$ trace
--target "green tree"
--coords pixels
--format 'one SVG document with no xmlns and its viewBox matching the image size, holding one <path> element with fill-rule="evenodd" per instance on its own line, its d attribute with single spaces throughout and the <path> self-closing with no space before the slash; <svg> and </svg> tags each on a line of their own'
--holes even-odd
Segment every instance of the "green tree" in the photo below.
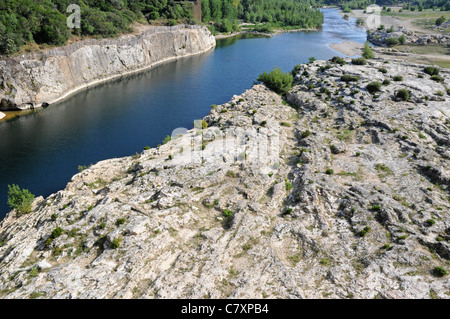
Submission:
<svg viewBox="0 0 450 319">
<path fill-rule="evenodd" d="M 370 46 L 368 41 L 366 41 L 364 46 L 362 56 L 367 59 L 371 59 L 375 56 L 373 51 L 371 47 Z"/>
<path fill-rule="evenodd" d="M 34 200 L 35 196 L 26 189 L 21 189 L 17 184 L 8 185 L 8 198 L 7 203 L 11 208 L 16 210 L 18 216 L 28 213 L 32 212 L 32 204 Z"/>
<path fill-rule="evenodd" d="M 438 18 L 435 22 L 436 25 L 439 26 L 443 24 L 446 20 L 444 16 L 442 16 Z"/>
<path fill-rule="evenodd" d="M 278 93 L 283 94 L 287 92 L 292 86 L 293 80 L 293 75 L 289 72 L 283 73 L 280 68 L 275 68 L 267 74 L 266 72 L 261 73 L 256 81 L 262 82 L 268 87 Z"/>
</svg>

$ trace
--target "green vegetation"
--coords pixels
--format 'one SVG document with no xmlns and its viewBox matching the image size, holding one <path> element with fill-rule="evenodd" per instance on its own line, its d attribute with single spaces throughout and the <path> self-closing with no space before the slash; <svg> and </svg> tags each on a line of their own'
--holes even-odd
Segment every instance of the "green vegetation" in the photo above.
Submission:
<svg viewBox="0 0 450 319">
<path fill-rule="evenodd" d="M 405 89 L 400 89 L 395 93 L 395 97 L 396 97 L 404 101 L 407 101 L 409 99 L 410 95 L 409 91 Z"/>
<path fill-rule="evenodd" d="M 373 82 L 369 83 L 366 87 L 369 92 L 373 94 L 374 93 L 380 91 L 380 90 L 382 86 L 382 84 L 378 82 L 374 81 L 376 82 Z"/>
<path fill-rule="evenodd" d="M 7 203 L 11 208 L 16 210 L 17 216 L 20 216 L 24 214 L 30 213 L 32 210 L 32 204 L 34 200 L 35 196 L 26 189 L 21 189 L 18 185 L 12 184 L 14 185 L 8 185 L 8 196 Z"/>
<path fill-rule="evenodd" d="M 346 62 L 343 58 L 336 56 L 335 56 L 328 61 L 341 65 L 345 65 L 346 63 Z"/>
<path fill-rule="evenodd" d="M 342 75 L 340 79 L 342 80 L 340 81 L 349 82 L 355 82 L 359 80 L 360 79 L 359 76 L 355 75 L 345 74 L 343 75 Z"/>
<path fill-rule="evenodd" d="M 437 20 L 436 18 L 435 24 L 438 26 L 442 25 L 446 20 L 444 16 L 439 17 Z"/>
<path fill-rule="evenodd" d="M 317 9 L 312 9 L 310 6 L 315 3 L 307 0 L 281 0 L 279 1 L 267 0 L 208 0 L 206 1 L 211 3 L 215 2 L 220 3 L 229 1 L 237 7 L 237 18 L 241 19 L 246 22 L 253 23 L 266 23 L 276 27 L 293 28 L 317 28 L 321 26 L 323 22 L 323 14 Z M 207 21 L 204 15 L 203 17 L 203 21 Z M 201 5 L 205 5 L 203 0 Z"/>
<path fill-rule="evenodd" d="M 403 45 L 406 41 L 406 37 L 403 33 L 398 39 L 399 43 Z"/>
<path fill-rule="evenodd" d="M 399 75 L 397 75 L 393 77 L 393 80 L 398 82 L 399 81 L 403 81 L 403 77 Z"/>
<path fill-rule="evenodd" d="M 268 87 L 277 93 L 282 94 L 286 93 L 292 86 L 293 80 L 293 75 L 289 72 L 283 73 L 280 68 L 275 68 L 269 73 L 263 72 L 263 74 L 260 74 L 257 81 L 262 82 Z"/>
<path fill-rule="evenodd" d="M 429 66 L 425 67 L 423 71 L 427 74 L 431 76 L 436 75 L 440 74 L 439 73 L 439 69 L 436 67 Z"/>
<path fill-rule="evenodd" d="M 368 41 L 366 41 L 364 46 L 362 56 L 366 59 L 371 59 L 375 57 L 374 53 L 371 47 L 370 46 Z"/>
<path fill-rule="evenodd" d="M 113 0 L 109 1 L 85 0 L 2 0 L 0 4 L 0 54 L 11 54 L 20 50 L 23 45 L 31 45 L 40 44 L 57 46 L 66 44 L 70 38 L 83 36 L 104 37 L 113 37 L 132 31 L 130 24 L 135 21 L 144 23 L 159 19 L 167 19 L 191 21 L 193 13 L 192 4 L 187 2 L 176 2 L 172 0 Z M 71 3 L 79 6 L 81 15 L 80 28 L 67 28 L 67 18 L 73 13 L 66 10 Z"/>
<path fill-rule="evenodd" d="M 390 46 L 393 46 L 399 44 L 399 42 L 398 38 L 394 37 L 390 37 L 386 39 L 386 44 Z"/>
<path fill-rule="evenodd" d="M 365 65 L 366 63 L 366 59 L 362 57 L 363 58 L 356 58 L 351 60 L 352 62 L 352 64 L 357 65 Z"/>
<path fill-rule="evenodd" d="M 437 266 L 433 268 L 433 274 L 438 277 L 442 277 L 448 274 L 447 273 L 447 272 L 443 267 Z"/>
</svg>

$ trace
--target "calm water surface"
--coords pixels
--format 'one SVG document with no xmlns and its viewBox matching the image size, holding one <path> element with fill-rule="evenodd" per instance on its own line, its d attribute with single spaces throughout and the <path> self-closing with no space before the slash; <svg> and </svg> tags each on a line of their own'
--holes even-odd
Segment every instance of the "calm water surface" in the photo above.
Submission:
<svg viewBox="0 0 450 319">
<path fill-rule="evenodd" d="M 307 62 L 309 57 L 328 59 L 336 55 L 344 56 L 330 48 L 329 44 L 347 40 L 364 43 L 366 39 L 365 30 L 355 26 L 355 21 L 341 19 L 336 9 L 324 9 L 325 19 L 322 31 L 287 33 L 269 38 L 257 38 L 225 39 L 218 41 L 216 49 L 207 53 L 161 65 L 142 73 L 107 83 L 78 93 L 63 101 L 8 121 L 0 122 L 0 219 L 10 210 L 7 204 L 7 185 L 13 183 L 28 189 L 37 196 L 41 195 L 45 197 L 63 188 L 77 171 L 78 165 L 87 165 L 109 158 L 126 156 L 141 152 L 145 146 L 155 147 L 177 127 L 192 128 L 194 119 L 200 119 L 208 114 L 211 104 L 221 104 L 226 102 L 235 94 L 240 94 L 251 87 L 260 73 L 279 67 L 284 71 L 290 71 L 297 64 Z"/>
</svg>

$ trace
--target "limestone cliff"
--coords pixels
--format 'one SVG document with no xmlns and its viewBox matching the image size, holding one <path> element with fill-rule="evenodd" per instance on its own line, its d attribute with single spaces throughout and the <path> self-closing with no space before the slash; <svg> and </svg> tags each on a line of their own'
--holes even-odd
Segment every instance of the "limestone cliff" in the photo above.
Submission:
<svg viewBox="0 0 450 319">
<path fill-rule="evenodd" d="M 0 224 L 0 291 L 2 298 L 422 298 L 449 298 L 450 292 L 450 202 L 450 142 L 449 135 L 450 97 L 446 91 L 450 78 L 449 70 L 441 70 L 438 78 L 424 73 L 424 66 L 376 59 L 366 65 L 336 64 L 329 61 L 319 61 L 301 66 L 286 101 L 262 85 L 257 85 L 223 105 L 215 106 L 201 124 L 183 134 L 175 134 L 168 143 L 133 156 L 102 161 L 75 175 L 65 189 L 45 198 L 36 198 L 32 214 L 17 216 L 13 210 Z M 369 92 L 368 85 L 372 80 L 384 84 Z M 403 88 L 410 93 L 404 101 L 399 95 Z"/>
<path fill-rule="evenodd" d="M 109 79 L 145 69 L 162 62 L 177 58 L 205 52 L 215 46 L 215 39 L 205 27 L 189 25 L 180 25 L 172 27 L 149 27 L 137 34 L 123 36 L 117 39 L 85 40 L 63 47 L 49 50 L 44 53 L 35 53 L 13 59 L 0 60 L 0 110 L 32 108 L 52 103 L 76 91 L 86 87 Z"/>
</svg>

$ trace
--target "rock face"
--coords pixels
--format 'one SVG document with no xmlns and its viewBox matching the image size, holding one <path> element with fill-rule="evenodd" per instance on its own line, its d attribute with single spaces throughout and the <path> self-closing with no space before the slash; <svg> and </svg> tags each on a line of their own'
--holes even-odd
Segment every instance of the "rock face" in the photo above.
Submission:
<svg viewBox="0 0 450 319">
<path fill-rule="evenodd" d="M 12 60 L 10 59 L 0 60 L 0 110 L 21 109 L 32 108 L 52 103 L 76 91 L 91 85 L 116 77 L 145 69 L 162 62 L 177 58 L 205 52 L 215 46 L 215 39 L 206 27 L 191 25 L 180 25 L 172 27 L 150 27 L 136 35 L 128 35 L 116 39 L 86 40 L 40 54 L 32 54 Z"/>
<path fill-rule="evenodd" d="M 11 211 L 0 224 L 0 290 L 2 298 L 420 298 L 449 298 L 450 241 L 449 190 L 450 184 L 449 133 L 450 100 L 444 88 L 450 81 L 449 71 L 440 70 L 441 82 L 432 81 L 419 65 L 371 60 L 368 65 L 336 65 L 324 60 L 302 66 L 286 101 L 260 83 L 224 105 L 214 106 L 201 124 L 183 134 L 175 134 L 168 143 L 133 156 L 102 161 L 75 175 L 65 189 L 44 199 L 35 199 L 33 213 L 20 216 Z M 402 74 L 403 81 L 383 86 L 379 92 L 369 93 L 366 88 L 369 82 L 390 78 Z M 394 95 L 400 89 L 410 90 L 409 101 L 396 100 Z M 355 81 L 346 82 L 340 77 L 345 74 L 356 75 Z"/>
<path fill-rule="evenodd" d="M 439 44 L 448 45 L 450 44 L 450 34 L 418 34 L 406 29 L 401 27 L 393 32 L 387 32 L 387 30 L 369 30 L 367 33 L 367 38 L 371 43 L 382 46 L 388 46 L 388 38 L 394 38 L 399 39 L 403 35 L 405 38 L 405 43 L 409 43 L 421 45 Z"/>
</svg>

